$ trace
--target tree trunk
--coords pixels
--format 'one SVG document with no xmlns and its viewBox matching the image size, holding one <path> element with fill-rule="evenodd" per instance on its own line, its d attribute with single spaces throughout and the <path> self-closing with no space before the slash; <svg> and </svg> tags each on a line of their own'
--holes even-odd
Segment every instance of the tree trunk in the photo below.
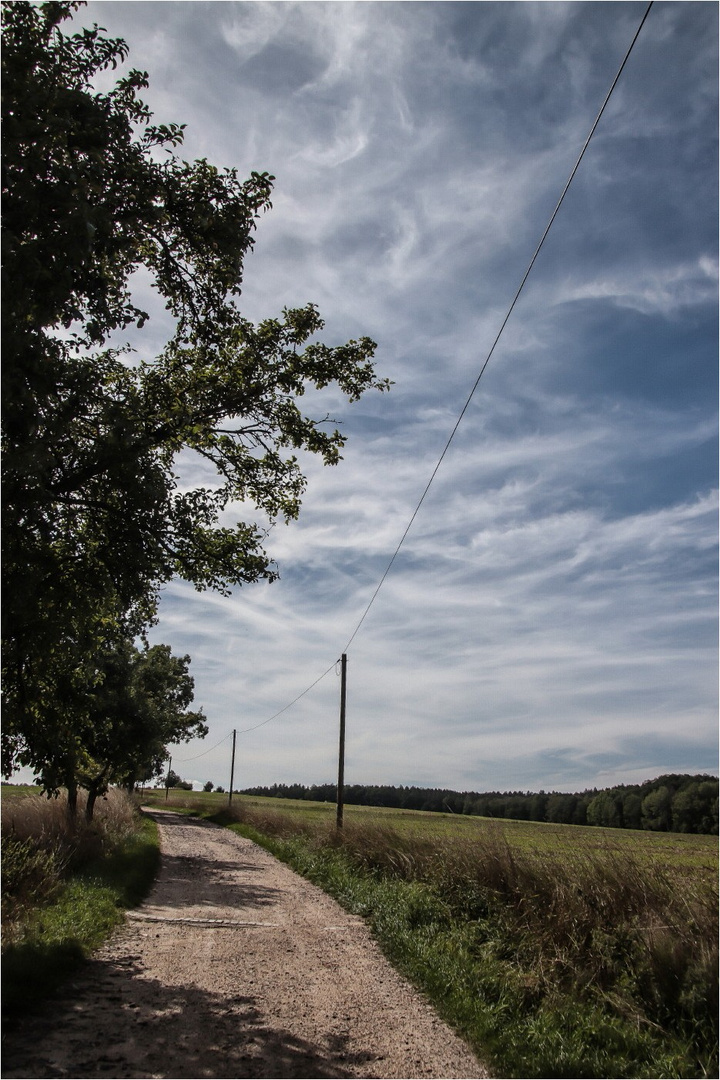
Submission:
<svg viewBox="0 0 720 1080">
<path fill-rule="evenodd" d="M 78 789 L 76 783 L 69 783 L 67 787 L 67 812 L 71 825 L 74 827 L 76 823 L 77 813 L 77 807 Z"/>
<path fill-rule="evenodd" d="M 105 767 L 101 773 L 88 783 L 87 788 L 88 793 L 85 812 L 86 820 L 89 824 L 93 820 L 94 807 L 97 799 L 100 795 L 104 795 L 108 789 L 108 783 L 107 778 L 109 771 L 109 767 Z"/>
</svg>

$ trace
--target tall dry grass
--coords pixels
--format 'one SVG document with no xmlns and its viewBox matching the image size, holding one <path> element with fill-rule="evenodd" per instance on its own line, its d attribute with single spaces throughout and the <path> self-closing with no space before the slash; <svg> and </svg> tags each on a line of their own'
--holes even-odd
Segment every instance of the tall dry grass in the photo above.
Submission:
<svg viewBox="0 0 720 1080">
<path fill-rule="evenodd" d="M 548 1002 L 561 995 L 598 1001 L 636 1025 L 663 1028 L 691 1040 L 702 1028 L 704 1041 L 718 1027 L 718 922 L 717 883 L 709 871 L 676 867 L 649 858 L 646 850 L 611 847 L 553 856 L 511 847 L 500 830 L 491 824 L 476 836 L 445 839 L 395 831 L 388 827 L 347 822 L 340 833 L 327 823 L 308 825 L 281 813 L 238 805 L 231 816 L 265 835 L 301 842 L 317 852 L 335 850 L 365 874 L 417 883 L 428 889 L 448 921 L 473 929 L 476 953 L 506 958 L 520 971 L 530 1000 Z"/>
<path fill-rule="evenodd" d="M 135 806 L 127 793 L 112 789 L 104 799 L 98 801 L 92 823 L 85 822 L 83 797 L 79 797 L 77 815 L 73 818 L 69 817 L 66 797 L 62 794 L 52 799 L 33 794 L 3 799 L 1 810 L 2 858 L 2 914 L 6 927 L 29 908 L 48 901 L 54 897 L 69 874 L 117 847 L 132 834 L 136 827 Z"/>
</svg>

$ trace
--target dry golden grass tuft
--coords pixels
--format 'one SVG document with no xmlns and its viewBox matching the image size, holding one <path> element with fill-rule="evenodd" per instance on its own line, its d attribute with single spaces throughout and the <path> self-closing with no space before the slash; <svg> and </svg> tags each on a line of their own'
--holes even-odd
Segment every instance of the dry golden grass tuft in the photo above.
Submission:
<svg viewBox="0 0 720 1080">
<path fill-rule="evenodd" d="M 53 899 L 67 875 L 116 847 L 133 834 L 137 826 L 135 807 L 131 798 L 122 791 L 110 790 L 106 798 L 97 802 L 92 823 L 88 824 L 84 817 L 84 799 L 79 797 L 76 817 L 70 818 L 65 794 L 49 799 L 36 793 L 3 799 L 1 811 L 2 853 L 2 914 L 6 924 L 6 941 L 14 920 L 28 909 Z"/>
</svg>

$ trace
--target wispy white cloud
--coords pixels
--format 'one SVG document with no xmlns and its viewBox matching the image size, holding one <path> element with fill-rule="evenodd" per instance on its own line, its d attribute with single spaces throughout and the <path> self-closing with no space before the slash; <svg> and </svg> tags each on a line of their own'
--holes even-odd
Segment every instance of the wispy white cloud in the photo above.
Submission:
<svg viewBox="0 0 720 1080">
<path fill-rule="evenodd" d="M 717 312 L 716 209 L 717 39 L 711 5 L 657 4 L 502 340 L 412 529 L 350 652 L 349 780 L 415 782 L 477 788 L 579 788 L 677 771 L 713 769 L 716 760 Z M 273 211 L 259 223 L 256 249 L 247 261 L 242 304 L 251 319 L 313 299 L 327 319 L 325 338 L 338 342 L 365 333 L 377 339 L 380 372 L 396 380 L 393 392 L 348 407 L 332 389 L 302 402 L 311 413 L 338 416 L 349 441 L 336 471 L 308 462 L 308 490 L 299 522 L 271 530 L 267 545 L 281 568 L 281 581 L 223 598 L 177 583 L 167 587 L 154 636 L 193 656 L 198 701 L 207 707 L 212 740 L 269 718 L 331 666 L 359 620 L 405 528 L 495 335 L 640 16 L 632 4 L 116 3 L 89 4 L 88 14 L 131 41 L 131 62 L 150 71 L 149 101 L 161 120 L 188 121 L 187 155 L 277 174 Z M 332 780 L 336 754 L 337 680 L 332 672 L 280 718 L 240 738 L 240 783 Z M 226 744 L 197 764 L 216 782 L 228 782 Z M 183 484 L 209 480 L 205 468 L 187 455 L 182 462 Z M 151 353 L 166 332 L 160 314 L 142 339 Z"/>
<path fill-rule="evenodd" d="M 629 308 L 645 314 L 657 313 L 670 316 L 680 309 L 714 303 L 717 296 L 718 264 L 706 255 L 702 255 L 692 264 L 686 263 L 658 268 L 642 267 L 633 272 L 618 273 L 610 277 L 580 282 L 568 282 L 562 298 L 566 302 L 585 300 L 608 301 L 622 307 Z"/>
</svg>

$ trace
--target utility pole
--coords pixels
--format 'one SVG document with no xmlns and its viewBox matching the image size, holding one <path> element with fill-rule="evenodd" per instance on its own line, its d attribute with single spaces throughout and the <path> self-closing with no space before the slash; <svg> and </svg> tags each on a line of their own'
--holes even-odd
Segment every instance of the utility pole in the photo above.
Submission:
<svg viewBox="0 0 720 1080">
<path fill-rule="evenodd" d="M 169 761 L 168 770 L 166 778 L 166 802 L 168 801 L 169 791 L 169 781 L 172 764 L 172 758 L 170 755 Z"/>
<path fill-rule="evenodd" d="M 235 755 L 236 741 L 236 731 L 234 728 L 233 731 L 232 754 L 231 769 L 229 799 L 228 805 L 231 806 L 232 800 L 234 776 Z"/>
<path fill-rule="evenodd" d="M 343 825 L 344 795 L 344 761 L 345 739 L 346 699 L 347 669 L 347 654 L 341 654 L 341 692 L 340 715 L 339 756 L 337 793 L 337 814 L 336 825 L 337 829 L 342 829 Z"/>
</svg>

